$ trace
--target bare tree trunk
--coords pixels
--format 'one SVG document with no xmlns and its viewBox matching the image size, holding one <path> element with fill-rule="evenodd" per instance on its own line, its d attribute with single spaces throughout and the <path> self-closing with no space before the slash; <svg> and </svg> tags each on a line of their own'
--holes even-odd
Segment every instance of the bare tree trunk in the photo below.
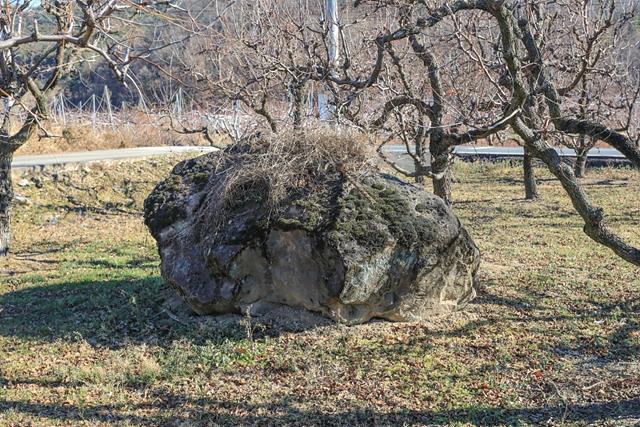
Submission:
<svg viewBox="0 0 640 427">
<path fill-rule="evenodd" d="M 453 179 L 450 166 L 448 164 L 446 168 L 442 175 L 443 176 L 435 177 L 434 176 L 433 183 L 434 194 L 441 198 L 449 207 L 452 203 L 452 183 Z"/>
<path fill-rule="evenodd" d="M 537 199 L 539 195 L 538 193 L 537 184 L 535 176 L 535 172 L 533 164 L 533 158 L 529 150 L 525 146 L 524 151 L 523 165 L 524 173 L 525 199 L 528 200 L 533 200 Z"/>
<path fill-rule="evenodd" d="M 430 146 L 431 154 L 431 168 L 433 175 L 433 186 L 434 194 L 441 198 L 448 205 L 452 205 L 452 183 L 451 158 L 450 149 L 438 146 L 442 143 L 432 141 Z"/>
<path fill-rule="evenodd" d="M 14 153 L 10 152 L 8 153 L 0 153 L 0 257 L 6 256 L 10 250 L 11 236 L 11 205 L 13 197 L 11 170 L 11 164 Z"/>
<path fill-rule="evenodd" d="M 427 176 L 430 169 L 429 165 L 430 161 L 430 154 L 428 149 L 424 143 L 424 138 L 418 137 L 415 141 L 415 147 L 414 166 L 416 174 L 415 177 L 415 183 L 423 185 L 425 182 L 425 176 Z"/>
<path fill-rule="evenodd" d="M 420 161 L 414 160 L 414 167 L 416 172 L 415 179 L 414 177 L 416 184 L 424 185 L 425 181 L 425 175 L 419 172 L 423 169 L 423 165 L 419 162 Z"/>
<path fill-rule="evenodd" d="M 293 128 L 299 131 L 302 127 L 305 116 L 305 107 L 306 83 L 307 82 L 303 81 L 292 83 L 291 90 L 294 105 L 293 106 Z"/>
<path fill-rule="evenodd" d="M 589 149 L 581 149 L 576 151 L 576 156 L 577 154 L 576 160 L 574 166 L 574 173 L 577 178 L 584 178 L 586 171 L 586 167 L 588 156 Z"/>
</svg>

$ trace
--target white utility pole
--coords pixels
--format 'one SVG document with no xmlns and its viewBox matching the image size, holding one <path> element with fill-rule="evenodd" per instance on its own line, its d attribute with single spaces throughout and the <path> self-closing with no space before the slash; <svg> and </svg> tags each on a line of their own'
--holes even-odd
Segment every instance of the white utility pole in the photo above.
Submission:
<svg viewBox="0 0 640 427">
<path fill-rule="evenodd" d="M 340 35 L 339 32 L 338 13 L 337 0 L 326 0 L 326 16 L 328 28 L 328 38 L 327 42 L 328 46 L 329 64 L 332 71 L 338 66 L 339 56 Z"/>
<path fill-rule="evenodd" d="M 339 64 L 339 51 L 340 41 L 339 22 L 337 0 L 326 0 L 325 7 L 325 18 L 327 26 L 328 65 L 330 74 L 334 74 Z M 331 119 L 332 113 L 328 104 L 329 95 L 327 91 L 318 92 L 318 109 L 320 120 L 325 121 Z"/>
</svg>

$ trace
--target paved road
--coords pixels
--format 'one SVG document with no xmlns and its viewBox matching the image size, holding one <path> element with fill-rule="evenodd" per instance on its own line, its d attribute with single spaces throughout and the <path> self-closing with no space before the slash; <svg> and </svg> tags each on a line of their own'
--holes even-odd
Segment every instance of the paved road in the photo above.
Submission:
<svg viewBox="0 0 640 427">
<path fill-rule="evenodd" d="M 525 150 L 521 147 L 484 147 L 460 146 L 455 148 L 454 152 L 462 157 L 467 156 L 482 156 L 505 157 L 522 157 Z M 626 159 L 618 150 L 611 148 L 594 148 L 589 151 L 588 156 L 591 159 L 614 160 Z M 575 150 L 564 147 L 555 148 L 561 157 L 576 157 Z"/>
<path fill-rule="evenodd" d="M 454 150 L 455 154 L 464 159 L 485 159 L 489 160 L 508 159 L 517 159 L 523 157 L 524 151 L 522 147 L 487 147 L 465 146 L 457 146 Z M 627 159 L 617 150 L 609 148 L 595 148 L 590 151 L 588 157 L 589 165 L 594 166 L 602 165 L 612 163 L 626 163 Z M 384 150 L 390 158 L 405 170 L 412 171 L 414 167 L 412 158 L 406 154 L 406 149 L 404 145 L 388 145 Z M 561 157 L 570 158 L 575 157 L 575 151 L 567 148 L 556 148 Z"/>
<path fill-rule="evenodd" d="M 458 146 L 454 148 L 454 153 L 461 156 L 512 157 L 522 157 L 525 150 L 521 147 L 496 147 Z M 623 159 L 625 158 L 618 150 L 611 148 L 593 148 L 589 153 L 590 158 Z M 556 148 L 561 157 L 576 157 L 575 150 L 563 147 Z M 392 153 L 406 153 L 406 148 L 402 145 L 388 145 L 385 151 Z"/>
<path fill-rule="evenodd" d="M 215 147 L 178 146 L 180 147 L 148 147 L 80 152 L 39 155 L 19 156 L 15 157 L 12 164 L 12 168 L 26 168 L 73 163 L 85 163 L 98 161 L 130 159 L 180 153 L 197 152 L 203 153 L 217 151 Z M 523 156 L 523 147 L 486 147 L 460 146 L 455 148 L 455 153 L 461 157 L 484 158 L 518 158 Z M 615 149 L 607 148 L 593 148 L 589 154 L 590 160 L 616 161 L 624 160 L 624 156 Z M 406 154 L 405 147 L 401 145 L 390 145 L 384 148 L 388 153 L 404 166 L 409 167 L 413 166 L 411 159 Z M 575 151 L 565 148 L 560 148 L 558 153 L 564 157 L 575 157 Z"/>
<path fill-rule="evenodd" d="M 20 156 L 16 156 L 12 163 L 12 168 L 27 168 L 43 166 L 76 163 L 85 163 L 99 161 L 129 159 L 151 157 L 160 155 L 197 152 L 204 153 L 218 150 L 212 147 L 175 146 L 173 147 L 148 147 L 106 150 L 83 152 L 74 152 L 54 154 Z"/>
</svg>

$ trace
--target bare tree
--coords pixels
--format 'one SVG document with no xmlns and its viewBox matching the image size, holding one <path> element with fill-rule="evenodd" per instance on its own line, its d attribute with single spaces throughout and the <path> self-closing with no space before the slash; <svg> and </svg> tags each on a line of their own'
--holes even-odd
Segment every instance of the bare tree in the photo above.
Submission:
<svg viewBox="0 0 640 427">
<path fill-rule="evenodd" d="M 177 74 L 190 76 L 189 85 L 203 98 L 213 105 L 236 103 L 244 113 L 259 119 L 262 128 L 269 132 L 277 132 L 284 126 L 303 127 L 308 114 L 312 84 L 317 81 L 316 90 L 323 91 L 322 75 L 328 72 L 328 61 L 337 61 L 338 43 L 330 42 L 327 33 L 336 34 L 337 23 L 327 24 L 323 1 L 259 1 L 238 0 L 234 2 L 223 2 L 217 7 L 220 11 L 214 25 L 202 19 L 203 14 L 192 10 L 192 14 L 199 15 L 197 35 L 188 44 L 174 48 L 173 57 L 180 68 Z M 332 19 L 336 19 L 337 9 L 333 9 Z"/>
<path fill-rule="evenodd" d="M 539 196 L 533 162 L 534 162 L 534 158 L 529 148 L 525 146 L 523 154 L 523 172 L 525 192 L 525 200 L 536 200 Z"/>
<path fill-rule="evenodd" d="M 493 64 L 485 57 L 492 47 L 479 36 L 480 32 L 493 30 L 484 26 L 486 21 L 468 20 L 478 24 L 472 27 L 458 19 L 438 20 L 438 25 L 429 25 L 429 31 L 407 31 L 420 16 L 429 16 L 430 8 L 423 2 L 368 2 L 386 10 L 401 29 L 374 37 L 377 54 L 373 57 L 374 67 L 362 78 L 353 78 L 351 70 L 356 60 L 348 57 L 340 75 L 333 79 L 334 83 L 350 89 L 347 99 L 354 100 L 359 96 L 378 100 L 377 104 L 367 106 L 373 113 L 368 121 L 360 119 L 360 124 L 369 130 L 380 131 L 385 135 L 379 151 L 385 160 L 396 170 L 421 182 L 426 175 L 433 180 L 434 193 L 450 204 L 452 200 L 452 165 L 454 146 L 489 138 L 507 127 L 509 118 L 517 114 L 517 110 L 506 108 L 509 96 L 500 79 L 504 69 Z M 404 170 L 385 156 L 382 147 L 385 143 L 399 140 L 403 142 L 414 162 L 414 171 Z M 343 116 L 357 118 L 352 109 L 356 102 L 343 103 Z M 363 110 L 357 105 L 357 112 Z"/>
<path fill-rule="evenodd" d="M 547 62 L 550 73 L 562 82 L 558 92 L 564 100 L 565 108 L 578 119 L 607 123 L 617 132 L 623 133 L 630 138 L 638 135 L 634 117 L 639 91 L 637 72 L 638 67 L 637 48 L 639 40 L 632 19 L 635 12 L 633 8 L 634 2 L 614 1 L 602 2 L 585 1 L 564 3 L 562 8 L 538 7 L 538 10 L 549 9 L 538 13 L 549 23 L 542 56 L 548 56 Z M 575 150 L 576 158 L 573 171 L 578 178 L 584 176 L 588 152 L 599 142 L 598 138 L 585 135 L 572 136 L 558 135 L 559 142 Z M 541 31 L 535 29 L 534 34 Z"/>
<path fill-rule="evenodd" d="M 6 255 L 11 247 L 11 204 L 13 196 L 11 177 L 11 165 L 14 152 L 39 131 L 44 137 L 49 136 L 45 123 L 49 113 L 48 104 L 64 73 L 80 62 L 105 61 L 120 80 L 127 81 L 129 68 L 132 61 L 162 47 L 163 43 L 141 37 L 135 23 L 149 11 L 154 10 L 153 18 L 159 20 L 159 11 L 172 7 L 168 0 L 105 0 L 88 2 L 68 0 L 2 0 L 0 15 L 0 94 L 3 103 L 2 122 L 0 130 L 0 256 Z"/>
<path fill-rule="evenodd" d="M 610 248 L 625 260 L 640 266 L 640 251 L 624 241 L 606 226 L 603 211 L 594 206 L 579 183 L 571 167 L 563 162 L 551 143 L 562 137 L 584 137 L 596 139 L 615 147 L 630 160 L 635 167 L 640 167 L 640 151 L 627 129 L 620 129 L 605 117 L 595 119 L 583 117 L 573 109 L 573 93 L 585 75 L 602 72 L 602 59 L 616 54 L 595 47 L 599 40 L 616 38 L 635 15 L 635 5 L 612 0 L 593 2 L 578 0 L 560 0 L 552 2 L 488 0 L 460 0 L 450 3 L 442 1 L 406 2 L 365 2 L 380 7 L 402 7 L 420 10 L 420 16 L 405 20 L 397 29 L 384 32 L 375 38 L 376 61 L 369 78 L 363 82 L 345 78 L 335 81 L 353 87 L 373 87 L 380 77 L 388 46 L 402 40 L 412 41 L 420 37 L 425 37 L 454 22 L 464 22 L 463 33 L 474 38 L 473 44 L 479 48 L 464 50 L 471 56 L 475 56 L 483 72 L 474 76 L 478 81 L 476 87 L 481 87 L 480 79 L 483 75 L 501 96 L 483 100 L 502 111 L 503 118 L 482 129 L 463 123 L 459 127 L 445 126 L 439 121 L 432 122 L 429 130 L 431 150 L 433 158 L 432 173 L 442 174 L 437 158 L 453 145 L 486 135 L 507 125 L 518 135 L 528 153 L 543 161 L 560 182 L 585 223 L 584 231 L 592 239 Z M 577 66 L 567 67 L 558 53 L 564 52 L 557 43 L 568 41 L 551 37 L 561 26 L 584 41 L 583 55 L 574 57 Z M 432 82 L 433 100 L 425 106 L 438 110 L 450 98 Z M 490 22 L 483 31 L 476 31 L 475 22 Z M 586 19 L 590 31 L 578 31 Z M 439 67 L 431 65 L 429 78 L 437 72 Z M 606 106 L 607 102 L 601 98 L 593 102 Z M 584 13 L 585 4 L 595 6 Z M 428 56 L 423 62 L 435 64 Z M 567 15 L 576 19 L 567 21 Z M 432 50 L 427 50 L 426 54 L 433 55 Z M 414 49 L 419 56 L 421 49 Z M 466 132 L 459 129 L 466 125 Z"/>
</svg>

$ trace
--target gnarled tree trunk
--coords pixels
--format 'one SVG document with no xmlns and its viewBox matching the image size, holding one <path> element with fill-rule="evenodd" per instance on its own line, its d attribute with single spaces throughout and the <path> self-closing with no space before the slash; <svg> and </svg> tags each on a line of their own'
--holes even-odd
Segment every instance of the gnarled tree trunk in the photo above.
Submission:
<svg viewBox="0 0 640 427">
<path fill-rule="evenodd" d="M 586 171 L 586 167 L 589 149 L 582 149 L 580 150 L 576 150 L 576 160 L 574 166 L 574 173 L 577 178 L 581 178 L 585 176 Z"/>
<path fill-rule="evenodd" d="M 422 185 L 425 183 L 425 178 L 430 170 L 430 154 L 428 146 L 427 147 L 424 140 L 421 136 L 415 139 L 415 147 L 414 166 L 416 174 L 415 175 L 415 183 Z"/>
<path fill-rule="evenodd" d="M 444 144 L 440 142 L 436 142 L 432 141 L 430 148 L 432 158 L 431 162 L 433 177 L 433 186 L 434 194 L 444 200 L 447 205 L 452 205 L 452 182 L 453 180 L 451 168 L 451 149 L 443 146 Z"/>
<path fill-rule="evenodd" d="M 13 197 L 11 170 L 11 164 L 13 156 L 13 152 L 4 153 L 0 152 L 0 257 L 6 256 L 9 252 L 11 241 L 11 205 Z"/>
<path fill-rule="evenodd" d="M 425 175 L 419 172 L 423 169 L 423 167 L 422 163 L 416 160 L 414 160 L 414 167 L 416 171 L 415 179 L 415 183 L 420 185 L 421 187 L 425 182 Z"/>
<path fill-rule="evenodd" d="M 433 185 L 434 193 L 439 197 L 444 200 L 447 205 L 452 205 L 452 185 L 453 179 L 451 169 L 448 165 L 441 177 L 437 177 L 433 179 Z"/>
<path fill-rule="evenodd" d="M 523 167 L 524 171 L 525 200 L 533 200 L 537 199 L 539 195 L 538 193 L 537 184 L 535 176 L 535 172 L 533 164 L 533 158 L 529 150 L 525 146 L 524 151 Z"/>
<path fill-rule="evenodd" d="M 306 85 L 306 81 L 302 80 L 291 83 L 290 92 L 292 96 L 293 108 L 292 107 L 293 122 L 293 126 L 295 130 L 299 130 L 302 128 L 305 117 L 305 107 Z"/>
</svg>

